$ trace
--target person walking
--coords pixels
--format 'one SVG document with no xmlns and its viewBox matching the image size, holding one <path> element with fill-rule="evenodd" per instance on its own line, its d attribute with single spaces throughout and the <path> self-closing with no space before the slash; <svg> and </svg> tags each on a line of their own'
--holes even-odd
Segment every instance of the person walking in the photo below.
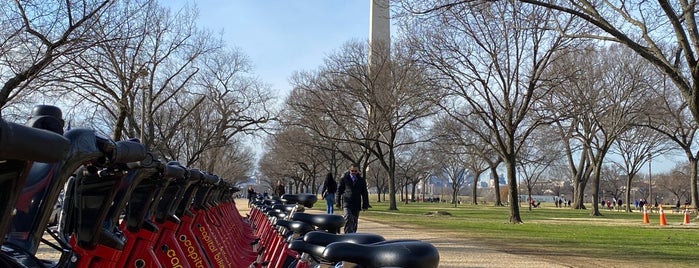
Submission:
<svg viewBox="0 0 699 268">
<path fill-rule="evenodd" d="M 332 173 L 327 173 L 326 177 L 321 191 L 323 199 L 325 199 L 326 203 L 326 214 L 334 214 L 335 197 L 335 193 L 337 190 L 337 184 L 332 175 Z"/>
<path fill-rule="evenodd" d="M 250 185 L 247 190 L 248 207 L 251 207 L 254 197 L 255 199 L 256 193 L 252 185 Z"/>
<path fill-rule="evenodd" d="M 337 192 L 337 201 L 338 207 L 343 207 L 344 218 L 345 220 L 344 233 L 355 233 L 357 229 L 359 214 L 360 210 L 366 210 L 372 206 L 369 205 L 367 185 L 365 179 L 360 175 L 357 165 L 352 165 L 340 180 Z"/>
<path fill-rule="evenodd" d="M 283 182 L 280 180 L 278 180 L 278 182 L 274 189 L 274 195 L 278 197 L 280 197 L 285 194 L 285 188 Z"/>
</svg>

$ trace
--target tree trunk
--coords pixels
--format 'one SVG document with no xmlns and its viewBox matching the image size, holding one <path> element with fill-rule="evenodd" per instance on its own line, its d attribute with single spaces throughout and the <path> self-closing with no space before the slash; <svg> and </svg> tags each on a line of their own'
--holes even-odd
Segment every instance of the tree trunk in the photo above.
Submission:
<svg viewBox="0 0 699 268">
<path fill-rule="evenodd" d="M 496 170 L 497 166 L 490 166 L 491 176 L 493 180 L 494 184 L 495 198 L 495 206 L 503 206 L 503 205 L 500 192 L 499 181 L 499 177 Z"/>
<path fill-rule="evenodd" d="M 389 205 L 388 210 L 398 210 L 397 206 L 396 197 L 396 185 L 395 172 L 396 174 L 395 154 L 393 146 L 389 146 L 389 155 L 388 153 L 389 161 L 388 163 L 389 167 Z M 381 145 L 377 143 L 377 147 Z"/>
<path fill-rule="evenodd" d="M 458 187 L 457 189 L 457 187 L 453 187 L 452 190 L 452 203 L 456 209 L 457 206 Z"/>
<path fill-rule="evenodd" d="M 590 215 L 593 216 L 602 216 L 599 209 L 599 203 L 600 181 L 600 176 L 601 176 L 600 172 L 602 164 L 601 161 L 596 161 L 599 162 L 595 164 L 593 179 L 592 200 L 592 209 Z"/>
<path fill-rule="evenodd" d="M 426 185 L 426 181 L 429 179 L 429 175 L 428 177 L 422 180 L 422 195 L 421 199 L 422 197 L 422 202 L 425 202 Z"/>
<path fill-rule="evenodd" d="M 691 207 L 698 212 L 699 212 L 699 198 L 697 190 L 697 182 L 698 170 L 697 166 L 699 162 L 697 158 L 693 157 L 689 159 L 690 173 L 690 186 L 691 192 L 690 190 L 691 198 Z"/>
<path fill-rule="evenodd" d="M 574 199 L 573 208 L 576 209 L 586 209 L 585 205 L 584 204 L 585 200 L 584 199 L 584 193 L 586 185 L 587 184 L 582 181 L 576 179 L 574 183 Z"/>
<path fill-rule="evenodd" d="M 117 118 L 115 124 L 113 135 L 113 140 L 118 141 L 122 139 L 122 133 L 124 132 L 125 126 L 125 122 L 127 117 L 128 111 L 128 106 L 124 103 L 127 101 L 121 101 L 123 102 L 119 105 L 119 109 Z"/>
<path fill-rule="evenodd" d="M 405 195 L 404 193 L 405 198 L 404 196 L 405 200 L 404 200 L 405 202 L 403 203 L 407 204 L 409 203 L 408 190 L 408 186 L 409 186 L 407 182 L 405 185 L 405 191 L 404 189 Z"/>
<path fill-rule="evenodd" d="M 477 205 L 478 203 L 477 199 L 478 175 L 480 174 L 475 174 L 474 172 L 474 177 L 472 191 L 472 204 Z"/>
<path fill-rule="evenodd" d="M 626 182 L 625 201 L 626 202 L 625 207 L 625 211 L 628 212 L 632 212 L 631 205 L 630 196 L 631 184 L 633 177 L 632 175 L 628 175 Z"/>
<path fill-rule="evenodd" d="M 413 184 L 410 185 L 412 185 L 411 194 L 411 201 L 414 202 L 415 202 L 416 196 L 416 190 L 417 186 L 416 188 L 418 182 L 417 182 Z"/>
<path fill-rule="evenodd" d="M 505 165 L 507 170 L 507 177 L 509 189 L 509 198 L 510 206 L 509 223 L 519 224 L 523 223 L 520 215 L 517 185 L 516 170 L 516 162 L 515 155 L 513 154 L 507 157 L 505 161 Z"/>
</svg>

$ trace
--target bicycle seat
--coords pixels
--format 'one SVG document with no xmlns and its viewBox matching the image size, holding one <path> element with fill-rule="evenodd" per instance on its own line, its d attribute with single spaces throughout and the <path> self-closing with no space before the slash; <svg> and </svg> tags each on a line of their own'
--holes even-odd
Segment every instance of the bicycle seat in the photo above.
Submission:
<svg viewBox="0 0 699 268">
<path fill-rule="evenodd" d="M 277 220 L 276 225 L 279 226 L 283 227 L 287 229 L 295 234 L 297 234 L 300 236 L 305 234 L 314 230 L 312 226 L 307 223 L 300 221 Z"/>
<path fill-rule="evenodd" d="M 282 202 L 278 200 L 272 199 L 263 199 L 257 204 L 260 206 L 267 206 L 271 208 L 272 205 L 278 204 L 282 204 Z"/>
<path fill-rule="evenodd" d="M 46 130 L 62 135 L 64 134 L 63 128 L 65 123 L 62 117 L 62 113 L 61 109 L 55 106 L 49 105 L 37 105 L 32 108 L 30 117 L 25 125 L 33 128 L 37 128 Z"/>
<path fill-rule="evenodd" d="M 295 251 L 299 253 L 307 253 L 317 258 L 318 257 L 322 257 L 322 255 L 326 247 L 321 245 L 318 245 L 306 242 L 300 239 L 296 239 L 291 241 L 288 246 L 289 249 Z"/>
<path fill-rule="evenodd" d="M 322 255 L 324 259 L 334 262 L 347 261 L 365 267 L 392 267 L 415 268 L 425 268 L 438 267 L 439 263 L 439 254 L 436 248 L 432 244 L 417 240 L 400 240 L 396 241 L 386 241 L 367 245 L 357 244 L 346 242 L 337 242 L 329 244 L 325 249 Z"/>
<path fill-rule="evenodd" d="M 345 222 L 344 218 L 340 215 L 330 214 L 316 214 L 300 213 L 296 213 L 292 216 L 292 220 L 296 220 L 305 222 L 310 224 L 314 226 L 318 229 L 327 231 L 333 233 L 339 233 L 340 228 L 344 226 Z"/>
<path fill-rule="evenodd" d="M 329 233 L 321 231 L 313 231 L 305 234 L 303 240 L 306 242 L 317 245 L 326 246 L 332 243 L 337 242 L 346 242 L 358 244 L 371 244 L 379 242 L 385 241 L 384 237 L 380 235 L 371 233 L 359 233 L 337 234 Z"/>
<path fill-rule="evenodd" d="M 271 206 L 274 209 L 278 209 L 283 211 L 287 213 L 291 213 L 295 208 L 297 212 L 302 212 L 303 210 L 302 208 L 296 209 L 296 205 L 294 204 L 275 204 Z"/>
<path fill-rule="evenodd" d="M 316 201 L 317 203 L 317 196 L 314 194 L 285 194 L 281 197 L 285 202 L 287 204 L 299 204 L 305 207 L 312 208 L 315 203 Z"/>
<path fill-rule="evenodd" d="M 368 233 L 335 234 L 319 231 L 312 231 L 303 236 L 303 240 L 294 240 L 289 245 L 289 249 L 302 253 L 307 253 L 317 258 L 321 258 L 324 261 L 328 261 L 322 258 L 326 246 L 335 242 L 344 242 L 362 244 L 370 244 L 385 241 L 384 237 L 376 234 Z"/>
<path fill-rule="evenodd" d="M 278 219 L 282 219 L 286 217 L 287 216 L 286 212 L 283 211 L 278 209 L 272 209 L 265 212 L 265 214 L 269 217 L 275 218 Z"/>
</svg>

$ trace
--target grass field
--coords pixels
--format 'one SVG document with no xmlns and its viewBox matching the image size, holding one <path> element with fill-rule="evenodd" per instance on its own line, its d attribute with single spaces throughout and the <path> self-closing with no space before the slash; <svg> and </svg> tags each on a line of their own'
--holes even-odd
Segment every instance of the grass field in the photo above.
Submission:
<svg viewBox="0 0 699 268">
<path fill-rule="evenodd" d="M 453 232 L 455 235 L 477 239 L 496 248 L 525 254 L 566 255 L 627 260 L 642 263 L 646 261 L 655 263 L 667 261 L 679 266 L 692 266 L 699 260 L 699 226 L 694 221 L 688 225 L 682 225 L 684 215 L 666 210 L 667 225 L 659 226 L 659 215 L 655 213 L 649 215 L 650 224 L 642 224 L 643 214 L 639 212 L 630 213 L 605 210 L 600 211 L 604 216 L 590 217 L 590 210 L 575 210 L 567 208 L 555 208 L 552 204 L 531 210 L 524 206 L 519 211 L 524 224 L 508 224 L 509 208 L 478 205 L 460 205 L 455 209 L 452 204 L 438 203 L 421 203 L 399 204 L 398 211 L 389 211 L 387 203 L 373 202 L 370 210 L 361 213 L 361 217 L 393 225 Z M 434 211 L 447 212 L 452 215 L 431 216 L 427 214 Z M 324 209 L 324 202 L 318 202 L 318 209 Z"/>
</svg>

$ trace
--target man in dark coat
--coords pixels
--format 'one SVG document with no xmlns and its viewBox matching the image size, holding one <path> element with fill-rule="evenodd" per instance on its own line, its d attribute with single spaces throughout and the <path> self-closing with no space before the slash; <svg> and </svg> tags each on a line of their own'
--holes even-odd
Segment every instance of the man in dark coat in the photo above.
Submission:
<svg viewBox="0 0 699 268">
<path fill-rule="evenodd" d="M 358 220 L 360 210 L 365 210 L 371 207 L 369 204 L 367 186 L 366 180 L 360 174 L 357 166 L 352 165 L 347 173 L 339 180 L 339 184 L 337 192 L 337 204 L 343 208 L 345 222 L 344 233 L 356 233 Z"/>
<path fill-rule="evenodd" d="M 282 181 L 280 179 L 274 189 L 274 195 L 278 197 L 280 197 L 285 194 L 285 187 Z"/>
</svg>

